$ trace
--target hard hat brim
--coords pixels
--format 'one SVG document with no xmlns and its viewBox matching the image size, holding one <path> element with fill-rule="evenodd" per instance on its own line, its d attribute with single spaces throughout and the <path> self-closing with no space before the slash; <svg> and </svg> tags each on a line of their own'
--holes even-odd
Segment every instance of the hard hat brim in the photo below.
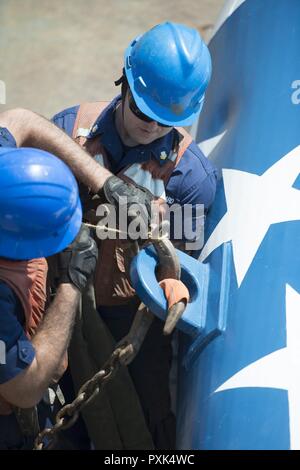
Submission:
<svg viewBox="0 0 300 470">
<path fill-rule="evenodd" d="M 20 233 L 13 237 L 13 234 L 3 233 L 0 232 L 0 257 L 16 260 L 26 260 L 51 256 L 65 249 L 75 238 L 79 231 L 82 221 L 82 208 L 79 198 L 78 201 L 77 206 L 72 216 L 67 227 L 63 232 L 55 234 L 51 233 L 44 237 L 37 240 L 28 239 L 24 238 L 20 238 Z M 26 258 L 24 257 L 24 253 L 26 253 Z M 3 248 L 3 247 L 5 247 L 5 252 Z"/>
<path fill-rule="evenodd" d="M 171 112 L 165 108 L 161 107 L 160 111 L 156 112 L 153 111 L 153 108 L 159 109 L 157 103 L 152 102 L 148 97 L 148 102 L 147 102 L 135 92 L 134 87 L 132 87 L 131 91 L 136 104 L 141 111 L 150 118 L 160 123 L 167 125 L 171 127 L 186 127 L 192 125 L 197 118 L 198 118 L 203 106 L 204 102 L 204 95 L 199 105 L 193 112 L 187 111 L 179 115 Z M 151 108 L 151 103 L 153 106 Z"/>
</svg>

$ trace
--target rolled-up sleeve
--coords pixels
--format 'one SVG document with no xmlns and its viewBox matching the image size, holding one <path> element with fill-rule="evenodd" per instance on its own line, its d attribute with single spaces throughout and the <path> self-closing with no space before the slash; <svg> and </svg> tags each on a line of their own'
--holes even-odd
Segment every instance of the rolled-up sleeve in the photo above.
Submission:
<svg viewBox="0 0 300 470">
<path fill-rule="evenodd" d="M 35 356 L 35 351 L 32 344 L 25 334 L 20 318 L 22 314 L 22 307 L 17 297 L 9 286 L 7 286 L 4 282 L 0 282 L 0 385 L 14 378 L 31 364 Z"/>
<path fill-rule="evenodd" d="M 72 136 L 72 134 L 79 106 L 78 105 L 73 107 L 64 110 L 56 114 L 56 115 L 52 117 L 52 122 L 57 126 L 63 130 L 70 136 Z"/>
<path fill-rule="evenodd" d="M 0 147 L 16 148 L 16 143 L 15 139 L 11 133 L 6 128 L 0 127 Z"/>
</svg>

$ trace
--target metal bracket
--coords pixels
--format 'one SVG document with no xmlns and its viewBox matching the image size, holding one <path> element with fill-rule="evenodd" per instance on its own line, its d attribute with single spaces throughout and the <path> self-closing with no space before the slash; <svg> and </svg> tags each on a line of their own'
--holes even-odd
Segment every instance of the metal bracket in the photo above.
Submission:
<svg viewBox="0 0 300 470">
<path fill-rule="evenodd" d="M 195 357 L 211 340 L 223 332 L 226 327 L 231 268 L 231 245 L 228 241 L 222 248 L 221 273 L 213 271 L 209 263 L 202 263 L 180 251 L 176 250 L 181 266 L 181 279 L 188 288 L 190 293 L 190 301 L 177 325 L 178 329 L 189 336 L 185 340 L 187 346 L 183 361 L 185 367 L 189 366 Z M 154 247 L 150 245 L 138 253 L 131 263 L 130 273 L 133 286 L 142 302 L 149 308 L 152 313 L 162 320 L 166 320 L 167 310 L 167 302 L 162 289 L 158 283 L 155 273 L 158 262 L 157 255 Z"/>
</svg>

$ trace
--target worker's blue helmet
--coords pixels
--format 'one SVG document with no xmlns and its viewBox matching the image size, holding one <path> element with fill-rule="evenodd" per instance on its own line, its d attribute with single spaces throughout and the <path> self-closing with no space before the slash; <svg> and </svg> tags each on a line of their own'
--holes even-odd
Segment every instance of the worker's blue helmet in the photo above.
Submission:
<svg viewBox="0 0 300 470">
<path fill-rule="evenodd" d="M 16 260 L 26 260 L 41 257 L 46 257 L 59 252 L 72 242 L 80 228 L 82 220 L 82 212 L 77 183 L 69 168 L 58 158 L 44 151 L 28 148 L 13 149 L 9 148 L 0 148 L 0 257 Z"/>
<path fill-rule="evenodd" d="M 203 105 L 205 93 L 211 74 L 211 60 L 209 50 L 196 29 L 179 24 L 167 22 L 156 26 L 144 34 L 134 39 L 125 52 L 125 73 L 136 104 L 141 111 L 152 119 L 164 124 L 172 126 L 190 126 L 200 112 Z"/>
</svg>

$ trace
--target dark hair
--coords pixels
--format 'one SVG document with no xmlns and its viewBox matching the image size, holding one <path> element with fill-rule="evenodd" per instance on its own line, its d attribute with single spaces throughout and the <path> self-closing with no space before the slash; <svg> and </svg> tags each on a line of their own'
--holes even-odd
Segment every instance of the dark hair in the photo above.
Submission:
<svg viewBox="0 0 300 470">
<path fill-rule="evenodd" d="M 126 95 L 129 85 L 126 77 L 124 67 L 122 71 L 122 76 L 117 80 L 113 83 L 115 83 L 115 86 L 119 86 L 121 83 L 121 93 L 122 103 L 124 106 L 124 103 Z"/>
</svg>

